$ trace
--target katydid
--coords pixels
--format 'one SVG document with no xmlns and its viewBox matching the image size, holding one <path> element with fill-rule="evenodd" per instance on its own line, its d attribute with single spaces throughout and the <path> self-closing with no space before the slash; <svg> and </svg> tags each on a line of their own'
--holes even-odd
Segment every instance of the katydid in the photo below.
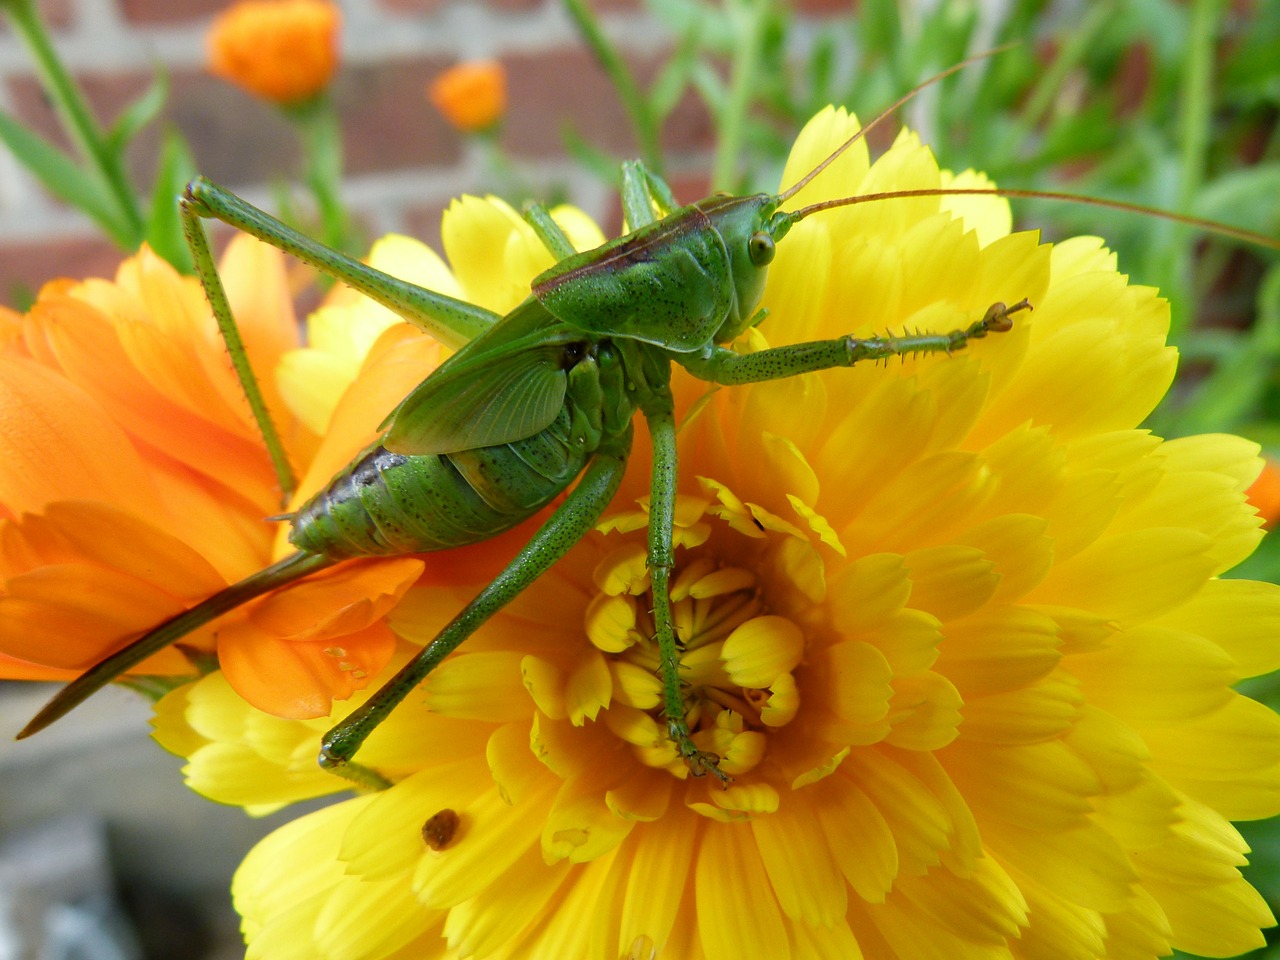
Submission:
<svg viewBox="0 0 1280 960">
<path fill-rule="evenodd" d="M 380 302 L 457 351 L 391 411 L 381 437 L 291 515 L 294 553 L 167 621 L 104 660 L 60 691 L 18 736 L 34 734 L 119 675 L 203 624 L 257 597 L 347 559 L 445 550 L 481 541 L 513 528 L 568 492 L 524 548 L 423 650 L 364 704 L 323 738 L 320 764 L 367 786 L 383 785 L 380 775 L 351 762 L 366 737 L 450 652 L 547 570 L 594 527 L 619 487 L 627 463 L 636 411 L 645 416 L 654 447 L 647 554 L 667 734 L 693 775 L 727 779 L 716 755 L 699 749 L 688 725 L 669 599 L 676 483 L 676 427 L 670 380 L 673 364 L 712 384 L 730 385 L 773 380 L 887 357 L 959 350 L 973 340 L 1011 329 L 1013 315 L 1032 305 L 995 303 L 967 326 L 947 333 L 823 340 L 739 354 L 723 346 L 765 318 L 758 308 L 776 245 L 803 218 L 840 205 L 926 194 L 1001 193 L 995 190 L 929 190 L 846 198 L 783 211 L 783 205 L 870 128 L 871 123 L 795 184 L 778 195 L 716 196 L 676 209 L 665 184 L 638 164 L 623 166 L 623 202 L 631 232 L 594 250 L 576 254 L 549 216 L 535 208 L 529 222 L 559 263 L 533 280 L 530 296 L 505 316 L 405 283 L 311 241 L 209 181 L 197 177 L 182 199 L 182 217 L 200 276 L 287 492 L 293 487 L 288 465 L 248 367 L 200 220 L 214 217 L 291 253 Z"/>
</svg>

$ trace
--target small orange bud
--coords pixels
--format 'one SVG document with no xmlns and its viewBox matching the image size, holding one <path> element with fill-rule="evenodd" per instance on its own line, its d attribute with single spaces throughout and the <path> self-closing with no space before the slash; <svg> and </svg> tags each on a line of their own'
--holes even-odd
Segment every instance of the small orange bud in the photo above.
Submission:
<svg viewBox="0 0 1280 960">
<path fill-rule="evenodd" d="M 341 23 L 340 11 L 335 4 L 321 0 L 242 0 L 216 17 L 207 38 L 211 72 L 259 97 L 283 104 L 296 103 L 315 95 L 326 87 L 336 69 L 338 60 L 338 33 Z"/>
<path fill-rule="evenodd" d="M 502 118 L 506 108 L 506 79 L 504 67 L 496 61 L 488 60 L 460 64 L 440 74 L 428 87 L 428 95 L 432 103 L 456 128 L 465 132 L 479 132 L 489 128 Z"/>
<path fill-rule="evenodd" d="M 1249 502 L 1257 511 L 1264 521 L 1264 528 L 1272 530 L 1280 516 L 1280 462 L 1267 455 L 1264 459 L 1264 465 L 1262 471 L 1247 491 L 1246 495 Z"/>
</svg>

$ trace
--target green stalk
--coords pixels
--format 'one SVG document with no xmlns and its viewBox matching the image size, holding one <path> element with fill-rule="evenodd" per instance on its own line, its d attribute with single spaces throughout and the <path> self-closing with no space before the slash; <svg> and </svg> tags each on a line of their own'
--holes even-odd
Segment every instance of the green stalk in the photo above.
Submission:
<svg viewBox="0 0 1280 960">
<path fill-rule="evenodd" d="M 1035 84 L 1021 112 L 1022 121 L 1027 129 L 1035 129 L 1045 119 L 1069 74 L 1083 61 L 1084 57 L 1096 40 L 1097 35 L 1115 15 L 1115 5 L 1109 2 L 1089 6 L 1080 25 L 1070 33 L 1068 41 Z"/>
<path fill-rule="evenodd" d="M 1179 94 L 1178 155 L 1178 193 L 1175 210 L 1184 211 L 1192 207 L 1204 181 L 1212 109 L 1215 42 L 1223 4 L 1220 0 L 1195 0 L 1192 5 L 1188 33 L 1188 46 Z M 1171 229 L 1171 237 L 1167 249 L 1165 278 L 1168 284 L 1173 313 L 1171 334 L 1175 337 L 1187 325 L 1190 314 L 1188 296 L 1194 295 L 1190 288 L 1188 263 L 1190 252 L 1187 229 L 1175 225 Z"/>
<path fill-rule="evenodd" d="M 321 220 L 324 241 L 329 246 L 349 252 L 348 219 L 341 201 L 341 183 L 343 164 L 343 149 L 340 125 L 330 97 L 323 93 L 303 103 L 285 107 L 284 112 L 297 126 L 303 147 L 305 168 L 305 179 L 315 199 Z"/>
<path fill-rule="evenodd" d="M 132 190 L 122 170 L 118 153 L 110 149 L 85 100 L 58 58 L 32 0 L 4 0 L 3 9 L 7 11 L 16 30 L 30 51 L 43 87 L 73 144 L 89 167 L 88 174 L 98 181 L 106 198 L 118 214 L 118 222 L 110 226 L 113 240 L 126 249 L 135 249 L 145 237 L 143 219 Z"/>
<path fill-rule="evenodd" d="M 760 59 L 760 37 L 765 15 L 765 0 L 747 0 L 736 5 L 734 13 L 743 27 L 736 39 L 731 69 L 730 86 L 723 111 L 717 119 L 717 147 L 714 161 L 712 185 L 713 190 L 734 191 L 738 186 L 736 180 L 738 159 L 742 148 L 746 115 L 750 103 Z"/>
<path fill-rule="evenodd" d="M 583 0 L 564 0 L 565 6 L 580 32 L 615 87 L 631 122 L 646 166 L 659 176 L 663 175 L 663 160 L 660 147 L 657 123 L 649 106 L 630 71 L 604 35 L 597 20 Z"/>
</svg>

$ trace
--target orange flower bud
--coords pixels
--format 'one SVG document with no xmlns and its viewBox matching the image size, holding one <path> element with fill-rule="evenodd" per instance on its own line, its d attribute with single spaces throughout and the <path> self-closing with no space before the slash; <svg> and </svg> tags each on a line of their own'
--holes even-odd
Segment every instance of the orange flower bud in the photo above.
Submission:
<svg viewBox="0 0 1280 960">
<path fill-rule="evenodd" d="M 259 97 L 283 104 L 297 103 L 325 89 L 337 67 L 340 12 L 335 4 L 324 0 L 241 0 L 216 18 L 207 39 L 211 72 Z"/>
<path fill-rule="evenodd" d="M 478 132 L 488 129 L 501 119 L 506 109 L 506 73 L 500 62 L 488 60 L 460 64 L 440 74 L 428 87 L 428 95 L 432 103 L 456 128 L 465 132 Z"/>
<path fill-rule="evenodd" d="M 1280 462 L 1268 455 L 1264 460 L 1263 470 L 1246 492 L 1247 499 L 1264 521 L 1264 528 L 1271 530 L 1280 518 Z"/>
</svg>

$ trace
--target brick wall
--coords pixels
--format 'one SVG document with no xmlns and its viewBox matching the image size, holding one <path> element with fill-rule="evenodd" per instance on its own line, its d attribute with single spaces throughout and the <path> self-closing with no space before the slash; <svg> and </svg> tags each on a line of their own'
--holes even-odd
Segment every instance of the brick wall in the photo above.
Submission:
<svg viewBox="0 0 1280 960">
<path fill-rule="evenodd" d="M 612 208 L 609 191 L 565 160 L 559 129 L 568 120 L 592 143 L 622 157 L 635 151 L 619 102 L 555 0 L 344 0 L 343 67 L 334 89 L 346 137 L 346 201 L 371 236 L 398 229 L 435 241 L 440 211 L 453 195 L 483 188 L 484 165 L 480 151 L 464 142 L 436 113 L 424 96 L 425 83 L 441 70 L 462 59 L 497 57 L 507 67 L 510 83 L 510 109 L 501 140 L 533 184 L 565 186 L 573 199 L 598 216 Z M 297 169 L 296 143 L 286 123 L 271 109 L 204 72 L 204 35 L 211 16 L 230 0 L 40 0 L 57 47 L 104 121 L 147 86 L 158 63 L 170 74 L 173 92 L 163 120 L 177 125 L 192 144 L 199 170 L 257 201 L 270 203 L 270 182 Z M 55 201 L 0 146 L 0 303 L 8 303 L 52 277 L 110 272 L 119 256 L 83 217 Z M 56 127 L 17 38 L 0 25 L 0 106 L 58 141 Z M 669 33 L 635 0 L 595 0 L 606 29 L 643 73 L 672 43 Z M 680 171 L 704 170 L 712 134 L 704 111 L 691 97 L 669 121 L 667 147 Z M 131 155 L 136 184 L 149 184 L 156 151 L 158 125 L 137 140 Z M 813 0 L 814 15 L 823 16 L 827 0 Z"/>
</svg>

